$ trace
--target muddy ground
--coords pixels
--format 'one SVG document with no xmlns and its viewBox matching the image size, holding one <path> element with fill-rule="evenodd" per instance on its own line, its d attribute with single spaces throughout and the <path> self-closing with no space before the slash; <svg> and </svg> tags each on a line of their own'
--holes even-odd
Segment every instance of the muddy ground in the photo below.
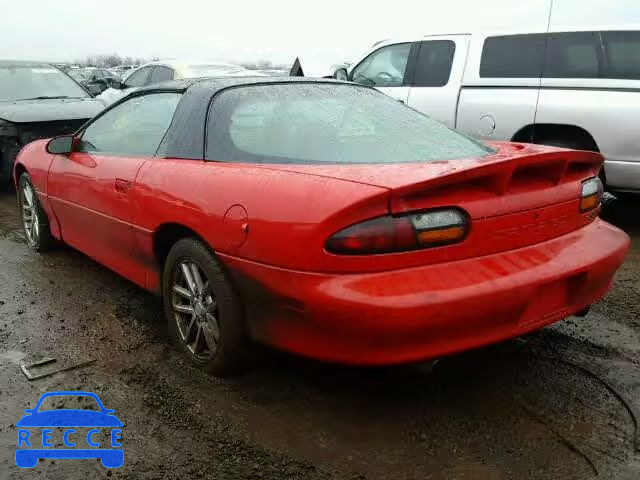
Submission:
<svg viewBox="0 0 640 480">
<path fill-rule="evenodd" d="M 583 319 L 573 318 L 524 338 L 440 360 L 433 368 L 426 364 L 370 369 L 343 368 L 275 354 L 266 354 L 254 373 L 232 380 L 212 379 L 191 366 L 164 338 L 158 300 L 68 247 L 41 256 L 30 251 L 24 243 L 12 194 L 1 194 L 0 201 L 0 478 L 42 478 L 80 480 L 106 477 L 128 479 L 319 479 L 571 479 L 612 478 L 624 480 L 640 478 L 640 441 L 637 430 L 640 401 L 640 207 L 613 201 L 604 213 L 633 237 L 633 250 L 616 278 L 614 290 Z M 123 422 L 124 467 L 108 471 L 96 460 L 42 460 L 34 470 L 18 470 L 13 458 L 17 440 L 16 420 L 46 391 L 85 390 L 96 392 Z M 97 362 L 89 367 L 30 382 L 20 373 L 19 363 L 55 356 L 61 366 L 94 358 Z"/>
</svg>

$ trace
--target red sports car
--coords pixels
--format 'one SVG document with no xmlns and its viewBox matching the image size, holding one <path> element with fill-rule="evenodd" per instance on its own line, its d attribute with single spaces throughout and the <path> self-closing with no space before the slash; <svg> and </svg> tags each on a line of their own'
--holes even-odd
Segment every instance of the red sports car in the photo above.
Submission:
<svg viewBox="0 0 640 480">
<path fill-rule="evenodd" d="M 328 80 L 244 78 L 178 80 L 137 91 L 98 115 L 74 135 L 28 144 L 17 158 L 14 174 L 28 243 L 40 252 L 54 239 L 64 241 L 141 286 L 162 296 L 170 334 L 193 361 L 218 376 L 234 370 L 243 361 L 253 340 L 317 359 L 354 364 L 390 364 L 436 357 L 524 334 L 585 310 L 605 294 L 629 247 L 628 235 L 598 218 L 603 187 L 597 177 L 604 159 L 597 153 L 510 143 L 480 144 L 368 87 Z"/>
</svg>

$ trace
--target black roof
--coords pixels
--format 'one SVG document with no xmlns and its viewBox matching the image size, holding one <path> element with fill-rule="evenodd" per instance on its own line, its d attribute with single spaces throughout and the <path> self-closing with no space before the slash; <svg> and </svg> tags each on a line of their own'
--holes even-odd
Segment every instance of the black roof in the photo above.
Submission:
<svg viewBox="0 0 640 480">
<path fill-rule="evenodd" d="M 200 159 L 204 158 L 205 125 L 207 117 L 208 108 L 213 97 L 225 89 L 239 86 L 260 85 L 276 85 L 302 83 L 349 85 L 355 88 L 371 88 L 331 79 L 323 79 L 304 77 L 274 77 L 260 76 L 250 77 L 220 77 L 185 79 L 166 82 L 142 88 L 130 94 L 114 104 L 124 101 L 132 96 L 143 95 L 150 92 L 181 92 L 183 96 L 176 110 L 172 123 L 163 140 L 158 151 L 159 155 L 173 158 Z"/>
<path fill-rule="evenodd" d="M 206 90 L 213 94 L 214 93 L 225 88 L 244 85 L 269 84 L 302 83 L 350 84 L 351 83 L 332 79 L 304 77 L 252 76 L 227 76 L 225 77 L 215 77 L 195 78 L 175 80 L 152 85 L 140 89 L 136 92 L 152 91 L 156 90 L 165 91 L 184 91 L 197 84 L 198 90 Z"/>
</svg>

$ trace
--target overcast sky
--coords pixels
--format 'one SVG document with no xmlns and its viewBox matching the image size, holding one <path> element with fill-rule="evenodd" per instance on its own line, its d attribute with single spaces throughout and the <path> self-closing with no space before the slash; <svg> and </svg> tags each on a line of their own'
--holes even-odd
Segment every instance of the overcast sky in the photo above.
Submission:
<svg viewBox="0 0 640 480">
<path fill-rule="evenodd" d="M 0 0 L 0 5 L 7 3 L 0 17 L 0 58 L 33 59 L 68 61 L 92 54 L 118 53 L 122 56 L 203 59 L 247 60 L 268 59 L 278 63 L 290 62 L 298 55 L 320 61 L 335 62 L 352 59 L 377 40 L 406 34 L 454 33 L 487 28 L 506 28 L 516 25 L 546 26 L 549 0 L 400 0 L 393 2 L 380 2 L 357 0 L 185 0 L 166 2 L 159 0 Z M 571 13 L 572 17 L 602 15 L 590 13 L 590 5 L 601 0 L 555 0 L 557 9 Z M 610 10 L 640 22 L 640 0 L 608 0 Z"/>
</svg>

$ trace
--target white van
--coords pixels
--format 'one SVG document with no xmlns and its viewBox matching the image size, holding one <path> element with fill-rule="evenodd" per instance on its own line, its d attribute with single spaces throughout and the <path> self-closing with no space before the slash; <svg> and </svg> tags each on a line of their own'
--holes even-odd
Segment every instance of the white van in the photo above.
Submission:
<svg viewBox="0 0 640 480">
<path fill-rule="evenodd" d="M 538 30 L 450 34 L 388 40 L 378 43 L 348 68 L 335 71 L 334 77 L 373 86 L 444 123 L 480 139 L 540 143 L 602 152 L 606 158 L 604 179 L 610 191 L 640 193 L 640 17 L 634 25 L 618 24 L 566 29 L 560 24 Z"/>
</svg>

